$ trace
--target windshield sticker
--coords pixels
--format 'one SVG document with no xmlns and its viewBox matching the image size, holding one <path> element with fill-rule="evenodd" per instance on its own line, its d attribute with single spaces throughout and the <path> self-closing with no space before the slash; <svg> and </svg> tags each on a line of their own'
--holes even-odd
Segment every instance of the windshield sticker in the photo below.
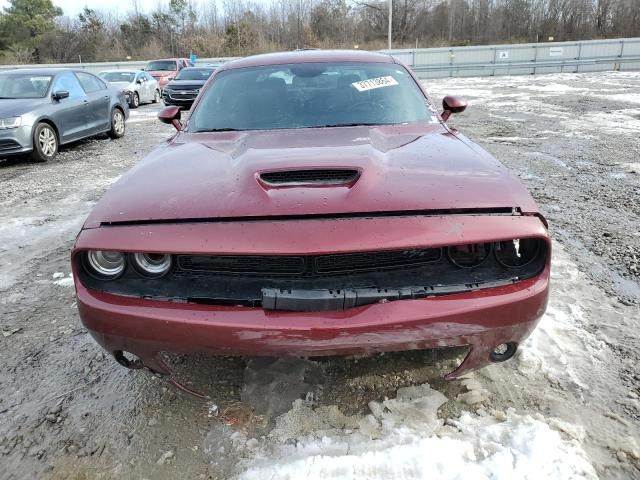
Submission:
<svg viewBox="0 0 640 480">
<path fill-rule="evenodd" d="M 351 85 L 355 88 L 360 92 L 362 92 L 374 89 L 386 87 L 399 85 L 397 81 L 391 76 L 383 76 L 385 77 L 380 77 L 352 83 Z"/>
</svg>

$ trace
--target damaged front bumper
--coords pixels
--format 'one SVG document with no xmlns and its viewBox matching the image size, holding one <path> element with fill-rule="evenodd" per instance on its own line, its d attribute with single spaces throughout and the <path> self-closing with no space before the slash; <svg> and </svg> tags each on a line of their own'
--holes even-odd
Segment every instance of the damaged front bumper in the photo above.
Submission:
<svg viewBox="0 0 640 480">
<path fill-rule="evenodd" d="M 491 364 L 490 355 L 496 345 L 507 343 L 519 344 L 528 336 L 545 310 L 548 294 L 548 276 L 544 274 L 522 284 L 451 296 L 383 303 L 334 312 L 277 312 L 254 308 L 174 304 L 160 301 L 135 299 L 88 290 L 78 284 L 79 311 L 83 322 L 96 340 L 109 352 L 130 352 L 138 357 L 144 366 L 158 373 L 171 374 L 158 355 L 162 351 L 184 353 L 206 353 L 214 355 L 299 356 L 303 357 L 362 354 L 455 346 L 470 346 L 470 351 L 463 363 L 447 378 L 456 378 L 468 370 Z"/>
</svg>

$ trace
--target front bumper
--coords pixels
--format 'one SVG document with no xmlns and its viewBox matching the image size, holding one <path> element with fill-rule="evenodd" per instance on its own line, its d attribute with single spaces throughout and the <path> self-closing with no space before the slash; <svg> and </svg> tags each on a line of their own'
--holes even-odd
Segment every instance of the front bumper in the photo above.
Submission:
<svg viewBox="0 0 640 480">
<path fill-rule="evenodd" d="M 190 108 L 193 104 L 197 98 L 197 94 L 192 95 L 181 95 L 177 96 L 168 94 L 165 89 L 163 92 L 163 100 L 166 105 L 173 105 L 181 107 Z"/>
<path fill-rule="evenodd" d="M 536 277 L 513 284 L 469 292 L 415 300 L 402 300 L 359 307 L 341 311 L 305 312 L 270 311 L 259 308 L 179 303 L 122 296 L 87 289 L 81 282 L 73 264 L 81 320 L 99 344 L 112 353 L 123 351 L 135 354 L 147 368 L 160 373 L 171 373 L 158 355 L 164 351 L 221 355 L 284 356 L 317 356 L 361 354 L 467 345 L 471 348 L 464 362 L 447 378 L 456 378 L 468 370 L 482 367 L 490 363 L 490 353 L 496 345 L 504 343 L 520 344 L 534 328 L 546 307 L 549 289 L 550 263 L 548 259 L 544 270 Z M 79 235 L 74 254 L 87 249 L 111 249 L 125 251 L 257 253 L 296 254 L 296 245 L 305 245 L 305 253 L 334 251 L 337 243 L 342 251 L 365 251 L 383 246 L 398 248 L 465 242 L 474 243 L 489 238 L 496 240 L 531 236 L 549 239 L 542 223 L 537 217 L 497 217 L 463 216 L 455 219 L 447 217 L 326 221 L 158 225 L 107 227 L 85 230 Z"/>
<path fill-rule="evenodd" d="M 6 156 L 26 153 L 31 152 L 33 148 L 32 129 L 32 125 L 24 125 L 20 127 L 12 129 L 0 130 L 0 158 Z"/>
</svg>

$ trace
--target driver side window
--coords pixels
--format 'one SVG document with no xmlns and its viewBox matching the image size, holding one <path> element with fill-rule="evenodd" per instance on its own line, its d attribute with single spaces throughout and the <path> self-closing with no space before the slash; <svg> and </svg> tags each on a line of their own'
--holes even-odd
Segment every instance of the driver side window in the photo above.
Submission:
<svg viewBox="0 0 640 480">
<path fill-rule="evenodd" d="M 64 72 L 66 73 L 59 74 L 56 78 L 52 92 L 61 91 L 65 91 L 69 92 L 69 98 L 81 98 L 85 96 L 85 93 L 83 89 L 75 75 L 71 72 Z"/>
</svg>

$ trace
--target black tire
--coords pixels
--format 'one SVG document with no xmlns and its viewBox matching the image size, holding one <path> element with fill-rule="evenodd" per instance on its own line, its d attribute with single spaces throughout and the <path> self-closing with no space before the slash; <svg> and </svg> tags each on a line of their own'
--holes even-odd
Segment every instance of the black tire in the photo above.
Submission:
<svg viewBox="0 0 640 480">
<path fill-rule="evenodd" d="M 33 149 L 30 157 L 33 162 L 45 162 L 54 158 L 58 151 L 58 138 L 54 128 L 50 125 L 46 123 L 38 123 L 34 129 L 33 134 Z"/>
<path fill-rule="evenodd" d="M 154 98 L 152 102 L 152 103 L 156 104 L 160 102 L 161 96 L 160 90 L 156 89 L 154 93 Z"/>
<path fill-rule="evenodd" d="M 123 137 L 125 134 L 126 128 L 125 117 L 123 111 L 117 107 L 113 109 L 111 117 L 111 128 L 108 133 L 108 136 L 113 139 L 117 139 Z"/>
<path fill-rule="evenodd" d="M 132 98 L 131 97 L 130 107 L 131 109 L 135 109 L 139 107 L 140 105 L 140 98 L 138 93 L 136 92 L 134 92 Z"/>
</svg>

